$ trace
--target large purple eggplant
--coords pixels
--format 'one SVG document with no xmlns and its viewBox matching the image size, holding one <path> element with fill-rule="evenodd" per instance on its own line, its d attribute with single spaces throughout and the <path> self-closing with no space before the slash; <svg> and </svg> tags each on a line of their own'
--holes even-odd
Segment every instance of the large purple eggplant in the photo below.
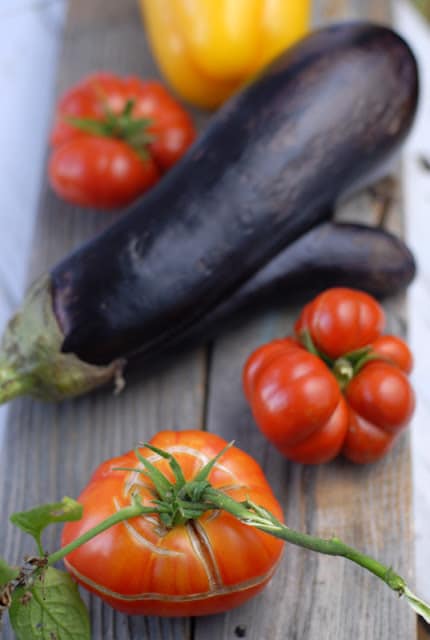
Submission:
<svg viewBox="0 0 430 640">
<path fill-rule="evenodd" d="M 337 198 L 396 151 L 411 126 L 416 108 L 418 87 L 416 62 L 407 44 L 389 28 L 366 23 L 342 23 L 314 32 L 280 57 L 215 115 L 208 129 L 180 162 L 150 194 L 139 201 L 112 227 L 65 258 L 31 288 L 21 312 L 11 320 L 4 339 L 0 383 L 0 400 L 25 392 L 44 398 L 60 398 L 85 392 L 117 375 L 130 356 L 162 350 L 164 345 L 188 334 L 286 246 L 326 218 Z"/>
</svg>

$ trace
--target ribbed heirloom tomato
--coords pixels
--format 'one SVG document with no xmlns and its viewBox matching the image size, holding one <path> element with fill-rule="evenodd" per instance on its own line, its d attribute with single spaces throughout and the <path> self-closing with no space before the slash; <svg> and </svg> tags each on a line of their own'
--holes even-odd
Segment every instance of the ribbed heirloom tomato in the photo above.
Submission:
<svg viewBox="0 0 430 640">
<path fill-rule="evenodd" d="M 282 540 L 242 523 L 226 511 L 210 510 L 196 518 L 177 522 L 168 528 L 156 515 L 143 515 L 113 526 L 68 555 L 65 561 L 67 568 L 77 581 L 117 609 L 126 613 L 171 616 L 205 615 L 227 610 L 240 604 L 259 592 L 270 579 L 281 556 L 283 545 Z M 79 498 L 84 509 L 81 521 L 66 523 L 61 543 L 65 545 L 130 503 L 131 494 L 138 493 L 144 505 L 152 505 L 157 497 L 154 485 L 145 473 L 117 468 L 144 469 L 135 452 L 130 452 L 107 461 L 98 468 Z M 278 519 L 282 519 L 282 512 L 258 464 L 248 455 L 234 446 L 223 453 L 212 469 L 208 478 L 211 485 L 237 500 L 249 499 L 272 512 Z M 216 435 L 201 431 L 165 431 L 158 434 L 151 440 L 151 444 L 172 454 L 178 462 L 187 481 L 195 478 L 200 469 L 224 449 L 226 442 Z M 139 452 L 173 483 L 174 477 L 166 459 L 145 447 Z"/>
<path fill-rule="evenodd" d="M 243 373 L 244 392 L 250 404 L 256 423 L 271 442 L 289 459 L 303 463 L 320 463 L 329 461 L 341 453 L 354 462 L 365 463 L 378 460 L 392 447 L 399 433 L 407 426 L 414 409 L 414 394 L 407 376 L 412 367 L 412 356 L 406 344 L 396 336 L 381 336 L 385 321 L 383 309 L 373 298 L 363 292 L 341 288 L 326 290 L 305 306 L 295 326 L 296 337 L 276 340 L 257 349 L 247 360 Z"/>
<path fill-rule="evenodd" d="M 145 81 L 133 76 L 122 78 L 109 72 L 91 74 L 66 92 L 59 101 L 51 137 L 52 153 L 49 164 L 49 176 L 51 185 L 58 195 L 76 204 L 109 209 L 127 204 L 154 185 L 183 155 L 195 138 L 195 130 L 188 114 L 160 83 L 153 81 Z"/>
</svg>

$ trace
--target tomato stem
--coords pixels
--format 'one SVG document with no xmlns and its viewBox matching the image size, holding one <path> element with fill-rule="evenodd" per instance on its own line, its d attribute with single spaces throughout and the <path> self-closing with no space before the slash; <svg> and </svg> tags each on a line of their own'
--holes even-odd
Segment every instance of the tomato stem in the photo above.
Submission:
<svg viewBox="0 0 430 640">
<path fill-rule="evenodd" d="M 348 384 L 354 376 L 355 372 L 354 368 L 350 361 L 346 358 L 341 357 L 336 360 L 333 366 L 332 371 L 338 382 L 341 389 L 343 390 Z"/>
<path fill-rule="evenodd" d="M 340 556 L 347 558 L 365 568 L 388 584 L 393 590 L 404 592 L 405 581 L 390 569 L 372 558 L 347 545 L 337 538 L 324 539 L 291 529 L 276 519 L 271 513 L 259 506 L 249 501 L 239 503 L 223 493 L 211 488 L 205 492 L 206 499 L 216 507 L 227 511 L 246 524 L 258 528 L 286 541 L 292 544 L 327 555 Z"/>
<path fill-rule="evenodd" d="M 151 514 L 158 513 L 158 509 L 156 506 L 152 507 L 145 507 L 135 495 L 130 505 L 121 509 L 120 510 L 80 536 L 67 545 L 58 550 L 47 557 L 47 563 L 51 566 L 62 559 L 67 555 L 101 533 L 115 525 L 135 517 L 145 514 Z"/>
<path fill-rule="evenodd" d="M 383 581 L 391 589 L 401 596 L 405 596 L 409 604 L 415 612 L 421 615 L 429 622 L 430 618 L 430 606 L 410 591 L 404 579 L 391 568 L 384 565 L 375 559 L 346 544 L 336 537 L 325 539 L 294 530 L 281 523 L 269 511 L 249 501 L 239 503 L 227 495 L 210 487 L 206 490 L 203 497 L 215 508 L 224 510 L 235 516 L 243 523 L 257 528 L 294 545 L 327 555 L 344 557 L 367 570 Z"/>
<path fill-rule="evenodd" d="M 231 443 L 201 469 L 194 479 L 187 482 L 174 457 L 168 453 L 151 446 L 149 448 L 168 460 L 177 481 L 172 483 L 157 469 L 136 450 L 136 454 L 144 467 L 130 470 L 147 474 L 153 481 L 156 490 L 160 490 L 159 499 L 154 499 L 153 506 L 144 506 L 137 494 L 133 495 L 130 505 L 121 509 L 59 550 L 49 555 L 46 560 L 48 565 L 54 564 L 82 545 L 109 528 L 132 518 L 144 515 L 155 514 L 164 522 L 174 526 L 199 517 L 205 512 L 213 510 L 222 510 L 228 512 L 246 525 L 254 527 L 294 545 L 327 555 L 343 557 L 362 567 L 377 577 L 400 596 L 404 596 L 414 611 L 430 622 L 430 606 L 410 591 L 404 579 L 391 568 L 384 565 L 375 559 L 346 544 L 336 537 L 325 539 L 291 529 L 277 519 L 273 514 L 263 507 L 248 500 L 238 502 L 221 490 L 213 489 L 208 480 L 208 476 L 215 463 L 233 443 Z"/>
</svg>

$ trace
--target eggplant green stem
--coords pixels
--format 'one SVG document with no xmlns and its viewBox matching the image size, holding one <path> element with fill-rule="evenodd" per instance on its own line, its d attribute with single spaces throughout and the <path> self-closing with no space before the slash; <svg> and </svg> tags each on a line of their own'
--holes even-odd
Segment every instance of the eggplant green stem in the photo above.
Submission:
<svg viewBox="0 0 430 640">
<path fill-rule="evenodd" d="M 40 277 L 28 290 L 22 308 L 12 317 L 7 326 L 0 345 L 0 404 L 22 395 L 29 395 L 46 400 L 59 400 L 81 394 L 111 381 L 120 383 L 122 370 L 125 362 L 118 360 L 104 366 L 92 365 L 81 360 L 74 354 L 62 352 L 63 335 L 54 312 L 51 279 L 47 274 Z"/>
<path fill-rule="evenodd" d="M 7 402 L 17 397 L 31 393 L 31 379 L 24 375 L 20 374 L 12 367 L 8 363 L 0 362 L 0 404 Z"/>
<path fill-rule="evenodd" d="M 413 3 L 418 9 L 425 18 L 430 21 L 430 0 L 412 0 Z"/>
</svg>

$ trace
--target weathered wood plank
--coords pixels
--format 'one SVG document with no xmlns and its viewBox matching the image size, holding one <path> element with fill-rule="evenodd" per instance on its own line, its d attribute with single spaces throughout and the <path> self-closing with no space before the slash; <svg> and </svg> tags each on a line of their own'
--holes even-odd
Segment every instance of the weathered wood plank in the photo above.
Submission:
<svg viewBox="0 0 430 640">
<path fill-rule="evenodd" d="M 9 414 L 6 435 L 0 457 L 0 502 L 3 516 L 0 522 L 0 555 L 15 563 L 26 553 L 33 552 L 30 542 L 8 524 L 6 515 L 39 503 L 59 499 L 64 495 L 77 496 L 97 464 L 106 458 L 131 448 L 139 441 L 146 440 L 161 428 L 201 427 L 204 408 L 205 356 L 202 350 L 180 356 L 177 362 L 150 376 L 135 377 L 123 393 L 116 398 L 107 390 L 79 400 L 58 405 L 48 405 L 28 400 L 14 402 Z M 62 57 L 59 64 L 58 91 L 62 91 L 85 74 L 98 68 L 155 77 L 157 73 L 146 48 L 136 2 L 132 0 L 73 0 L 70 5 Z M 114 215 L 88 212 L 59 201 L 44 183 L 42 192 L 30 265 L 31 278 L 53 264 L 71 249 L 112 221 Z M 191 623 L 187 620 L 165 620 L 117 615 L 96 598 L 84 595 L 90 606 L 94 639 L 116 640 L 185 640 L 191 637 Z M 59 528 L 47 531 L 46 546 L 50 549 L 58 548 Z M 6 625 L 3 637 L 7 640 L 14 636 Z"/>
<path fill-rule="evenodd" d="M 99 461 L 126 449 L 162 428 L 203 427 L 206 418 L 208 428 L 236 441 L 260 461 L 285 509 L 286 521 L 293 527 L 325 535 L 337 534 L 403 570 L 411 566 L 410 497 L 410 463 L 407 437 L 387 460 L 373 467 L 361 469 L 339 462 L 316 469 L 286 463 L 259 434 L 242 399 L 239 382 L 242 363 L 254 346 L 291 330 L 293 315 L 291 309 L 268 314 L 231 332 L 211 349 L 208 406 L 205 397 L 207 362 L 205 351 L 199 349 L 151 376 L 135 377 L 122 395 L 114 399 L 107 391 L 60 405 L 44 405 L 28 400 L 14 403 L 9 417 L 6 441 L 0 459 L 0 502 L 3 514 L 67 494 L 76 496 Z M 117 614 L 94 598 L 85 596 L 90 606 L 94 638 L 117 640 L 186 640 L 230 640 L 245 632 L 247 640 L 303 640 L 356 638 L 369 640 L 391 638 L 409 640 L 415 637 L 415 620 L 377 580 L 343 561 L 319 556 L 290 547 L 286 552 L 281 569 L 261 597 L 233 612 L 196 621 L 147 618 L 128 618 Z M 64 89 L 87 72 L 99 68 L 157 76 L 144 40 L 134 0 L 72 0 L 59 72 L 58 91 Z M 45 185 L 42 193 L 30 272 L 35 275 L 61 257 L 64 253 L 111 222 L 112 217 L 89 213 L 59 202 Z M 386 18 L 388 2 L 321 0 L 314 3 L 318 23 L 337 18 L 368 16 L 379 20 Z M 0 555 L 17 561 L 28 548 L 3 517 L 0 523 Z M 402 299 L 389 302 L 391 324 L 404 328 L 404 308 Z M 343 211 L 352 218 L 370 206 L 368 195 L 350 202 Z M 46 539 L 49 549 L 58 546 L 58 532 L 51 530 Z M 3 634 L 6 640 L 13 637 L 8 627 Z"/>
<path fill-rule="evenodd" d="M 210 361 L 207 429 L 221 434 L 228 440 L 234 437 L 238 445 L 259 460 L 285 510 L 285 520 L 292 528 L 327 537 L 334 534 L 397 568 L 406 577 L 410 579 L 413 566 L 411 515 L 411 477 L 409 439 L 407 434 L 386 459 L 371 467 L 356 467 L 341 460 L 316 468 L 288 463 L 260 436 L 243 398 L 240 381 L 243 362 L 257 345 L 289 333 L 298 308 L 272 312 L 236 328 L 214 345 Z M 275 640 L 321 640 L 355 638 L 370 640 L 389 638 L 411 640 L 416 637 L 416 619 L 406 606 L 402 607 L 386 587 L 360 569 L 343 560 L 319 556 L 288 545 L 281 567 L 267 589 L 253 601 L 223 616 L 196 620 L 195 640 L 227 640 L 246 632 L 246 640 L 270 639 Z M 322 0 L 314 3 L 315 20 L 319 24 L 336 19 L 359 18 L 387 21 L 390 15 L 390 2 Z M 343 203 L 338 215 L 343 219 L 366 221 L 375 225 L 380 220 L 381 206 L 373 194 L 366 192 Z M 405 300 L 401 296 L 386 302 L 389 331 L 405 334 Z M 398 233 L 402 228 L 401 193 L 388 208 L 385 226 Z"/>
<path fill-rule="evenodd" d="M 411 482 L 408 435 L 386 459 L 373 466 L 357 467 L 342 461 L 315 468 L 288 463 L 265 441 L 256 428 L 242 395 L 240 380 L 243 363 L 253 348 L 273 338 L 288 334 L 292 324 L 292 313 L 290 309 L 271 314 L 238 328 L 217 342 L 213 350 L 210 370 L 207 427 L 229 440 L 234 437 L 238 445 L 258 459 L 264 468 L 277 495 L 285 509 L 285 520 L 291 527 L 326 537 L 334 534 L 397 568 L 405 576 L 410 577 L 413 565 L 411 519 Z M 358 568 L 341 560 L 319 556 L 287 546 L 282 566 L 267 589 L 254 601 L 224 616 L 212 619 L 209 626 L 206 620 L 197 621 L 195 640 L 226 640 L 233 637 L 235 628 L 247 626 L 247 640 L 297 638 L 308 640 L 351 637 L 375 640 L 387 637 L 412 640 L 416 633 L 414 616 L 381 584 Z M 403 299 L 393 299 L 385 306 L 389 313 L 389 326 L 397 333 L 402 333 L 404 326 Z M 363 197 L 349 203 L 348 217 L 363 216 L 362 204 L 367 198 Z"/>
</svg>

